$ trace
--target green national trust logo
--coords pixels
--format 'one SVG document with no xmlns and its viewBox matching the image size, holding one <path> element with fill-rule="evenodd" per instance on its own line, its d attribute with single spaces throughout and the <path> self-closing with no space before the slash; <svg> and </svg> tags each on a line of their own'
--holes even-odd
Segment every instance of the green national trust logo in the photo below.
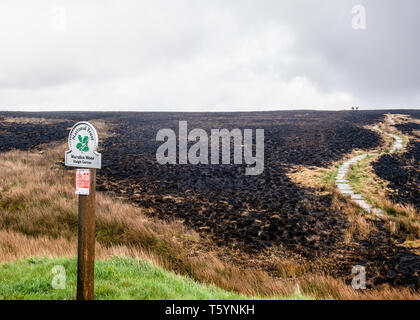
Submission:
<svg viewBox="0 0 420 320">
<path fill-rule="evenodd" d="M 89 137 L 87 136 L 81 137 L 83 136 L 79 135 L 78 136 L 79 143 L 76 146 L 77 149 L 83 152 L 85 152 L 89 151 L 89 147 L 88 145 L 89 141 Z"/>
<path fill-rule="evenodd" d="M 99 138 L 96 130 L 90 122 L 83 121 L 75 124 L 70 131 L 68 141 L 69 149 L 65 155 L 65 162 L 66 166 L 81 168 L 92 168 L 101 169 L 101 154 L 97 152 Z"/>
</svg>

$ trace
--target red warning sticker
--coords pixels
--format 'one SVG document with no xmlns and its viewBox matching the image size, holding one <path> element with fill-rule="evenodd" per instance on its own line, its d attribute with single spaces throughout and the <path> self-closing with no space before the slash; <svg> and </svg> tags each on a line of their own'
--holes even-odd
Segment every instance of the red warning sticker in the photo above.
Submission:
<svg viewBox="0 0 420 320">
<path fill-rule="evenodd" d="M 88 169 L 76 169 L 76 194 L 79 195 L 89 195 L 90 187 L 90 170 Z"/>
</svg>

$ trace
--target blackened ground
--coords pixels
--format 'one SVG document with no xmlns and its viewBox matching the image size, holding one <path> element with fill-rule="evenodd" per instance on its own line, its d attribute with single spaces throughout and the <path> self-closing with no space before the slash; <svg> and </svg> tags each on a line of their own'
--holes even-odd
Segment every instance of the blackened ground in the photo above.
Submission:
<svg viewBox="0 0 420 320">
<path fill-rule="evenodd" d="M 310 260 L 321 258 L 328 260 L 328 271 L 334 275 L 347 278 L 351 275 L 352 265 L 366 265 L 373 285 L 385 282 L 413 286 L 418 284 L 420 265 L 420 257 L 403 248 L 394 245 L 388 232 L 378 224 L 378 231 L 373 232 L 367 240 L 357 240 L 350 245 L 345 244 L 343 236 L 349 225 L 347 216 L 340 211 L 331 208 L 331 194 L 320 195 L 312 189 L 300 187 L 292 182 L 286 174 L 290 167 L 299 164 L 326 167 L 355 149 L 371 149 L 383 142 L 378 135 L 361 127 L 383 120 L 385 112 L 378 111 L 358 112 L 343 112 L 287 111 L 282 112 L 231 113 L 62 113 L 0 114 L 0 119 L 4 116 L 42 117 L 48 119 L 67 119 L 65 123 L 50 125 L 31 125 L 13 126 L 1 121 L 3 151 L 13 148 L 26 149 L 45 143 L 66 138 L 71 125 L 80 120 L 102 119 L 114 127 L 114 135 L 102 143 L 103 169 L 99 171 L 98 189 L 111 191 L 127 198 L 141 206 L 152 208 L 160 219 L 183 219 L 185 223 L 214 240 L 217 245 L 235 247 L 248 252 L 262 251 L 273 246 L 283 248 L 287 252 L 297 253 Z M 156 161 L 156 151 L 161 142 L 156 142 L 156 135 L 159 129 L 171 128 L 178 132 L 178 120 L 187 120 L 189 128 L 215 129 L 261 129 L 265 129 L 265 168 L 262 174 L 254 177 L 245 175 L 245 165 L 159 165 Z"/>
<path fill-rule="evenodd" d="M 311 189 L 297 186 L 285 175 L 290 167 L 297 164 L 327 167 L 355 149 L 369 149 L 377 147 L 382 141 L 378 135 L 361 127 L 383 120 L 384 112 L 267 112 L 263 113 L 217 114 L 135 114 L 119 118 L 115 125 L 115 134 L 104 143 L 104 169 L 100 171 L 98 180 L 101 190 L 111 190 L 144 207 L 153 208 L 160 219 L 178 218 L 198 231 L 210 235 L 219 246 L 238 247 L 249 252 L 263 250 L 272 246 L 281 247 L 291 252 L 300 254 L 308 259 L 323 258 L 333 261 L 334 269 L 330 273 L 339 276 L 349 276 L 352 265 L 365 264 L 374 279 L 373 284 L 388 282 L 406 285 L 417 285 L 420 257 L 405 249 L 394 246 L 386 230 L 374 231 L 368 240 L 357 241 L 350 245 L 345 244 L 343 234 L 349 227 L 347 216 L 331 207 L 331 195 L 319 195 Z M 265 129 L 265 170 L 261 175 L 253 177 L 245 175 L 245 165 L 159 165 L 156 161 L 156 151 L 161 142 L 155 141 L 158 130 L 168 128 L 178 131 L 178 120 L 187 120 L 189 129 L 202 128 L 209 133 L 212 128 Z"/>
<path fill-rule="evenodd" d="M 393 190 L 387 195 L 394 201 L 403 204 L 411 204 L 418 210 L 420 210 L 420 167 L 419 161 L 420 157 L 420 139 L 416 139 L 413 133 L 414 130 L 420 130 L 420 125 L 411 122 L 395 126 L 405 134 L 413 135 L 414 137 L 410 141 L 407 147 L 407 151 L 403 153 L 386 154 L 379 158 L 373 165 L 376 174 L 383 179 L 389 182 L 389 187 Z"/>
<path fill-rule="evenodd" d="M 404 134 L 407 134 L 412 135 L 415 130 L 420 130 L 420 124 L 410 121 L 412 122 L 408 122 L 401 124 L 396 124 L 395 127 Z M 420 111 L 416 118 L 415 116 L 412 120 L 416 119 L 420 119 Z"/>
<path fill-rule="evenodd" d="M 68 136 L 69 126 L 71 126 L 71 122 L 63 122 L 52 124 L 24 123 L 5 122 L 0 120 L 0 152 L 8 151 L 14 149 L 25 150 L 33 148 L 39 145 L 55 141 L 63 140 Z"/>
<path fill-rule="evenodd" d="M 118 115 L 114 113 L 103 113 L 59 112 L 53 112 L 49 113 L 41 112 L 0 112 L 0 153 L 14 149 L 21 150 L 26 150 L 34 148 L 40 145 L 56 141 L 67 139 L 71 127 L 78 121 L 86 121 L 94 119 L 118 119 Z M 25 120 L 29 118 L 52 120 L 55 121 L 33 122 Z M 10 121 L 5 121 L 6 118 Z"/>
</svg>

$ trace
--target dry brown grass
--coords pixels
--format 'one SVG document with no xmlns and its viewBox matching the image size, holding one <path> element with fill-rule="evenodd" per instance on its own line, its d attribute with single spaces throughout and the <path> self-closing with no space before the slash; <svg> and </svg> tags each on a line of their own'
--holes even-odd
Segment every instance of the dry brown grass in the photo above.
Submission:
<svg viewBox="0 0 420 320">
<path fill-rule="evenodd" d="M 402 114 L 393 114 L 393 116 L 390 114 L 386 114 L 385 118 L 385 122 L 387 123 L 391 123 L 391 118 L 393 118 L 395 124 L 401 124 L 412 120 L 411 116 Z"/>
<path fill-rule="evenodd" d="M 0 262 L 5 262 L 25 258 L 37 256 L 60 257 L 71 257 L 77 255 L 77 243 L 74 239 L 58 238 L 52 238 L 45 236 L 31 237 L 18 232 L 5 230 L 0 230 Z M 114 256 L 123 256 L 138 257 L 150 260 L 155 261 L 154 257 L 134 247 L 120 246 L 104 247 L 98 242 L 95 243 L 95 257 L 101 259 L 105 259 Z"/>
<path fill-rule="evenodd" d="M 387 194 L 391 191 L 387 188 L 388 183 L 377 176 L 374 172 L 371 163 L 377 158 L 366 158 L 357 164 L 352 166 L 352 168 L 356 168 L 356 173 L 352 170 L 349 171 L 349 175 L 350 183 L 355 191 L 363 195 L 367 201 L 371 203 L 374 207 L 381 208 L 386 214 L 384 218 L 383 218 L 391 233 L 397 235 L 401 227 L 411 235 L 407 240 L 420 239 L 420 213 L 411 205 L 406 205 L 395 203 L 387 198 Z M 352 179 L 354 175 L 358 175 L 357 183 L 352 183 Z"/>
<path fill-rule="evenodd" d="M 328 179 L 327 175 L 334 176 L 334 170 L 337 171 L 334 167 L 331 169 L 327 169 L 314 166 L 310 166 L 306 167 L 301 165 L 295 165 L 290 171 L 286 173 L 287 175 L 293 182 L 302 186 L 308 187 L 316 189 L 321 189 L 325 185 L 323 182 L 325 176 L 327 180 Z"/>
<path fill-rule="evenodd" d="M 347 215 L 349 223 L 349 227 L 346 231 L 344 235 L 345 243 L 350 244 L 356 239 L 363 240 L 368 239 L 371 232 L 376 231 L 376 227 L 372 221 L 377 218 L 365 214 L 361 214 L 362 210 L 348 198 L 342 196 L 339 192 L 334 186 L 330 186 L 329 190 L 332 195 L 332 200 L 331 207 L 338 211 L 342 212 Z"/>
<path fill-rule="evenodd" d="M 73 239 L 77 233 L 77 200 L 73 187 L 73 170 L 62 169 L 57 163 L 57 159 L 63 156 L 66 145 L 61 145 L 42 153 L 34 153 L 15 151 L 0 155 L 0 162 L 4 169 L 0 173 L 0 222 L 3 229 L 11 230 L 32 237 L 47 237 L 54 241 L 54 239 Z M 165 223 L 146 218 L 142 209 L 130 205 L 98 193 L 97 198 L 97 240 L 102 244 L 109 247 L 117 245 L 135 246 L 141 244 L 137 249 L 159 251 L 163 254 L 177 245 L 175 239 L 181 236 L 185 239 L 194 238 L 194 233 L 188 230 L 179 222 Z"/>
<path fill-rule="evenodd" d="M 34 124 L 55 124 L 60 123 L 65 121 L 66 120 L 58 119 L 51 119 L 41 118 L 21 117 L 7 117 L 3 119 L 0 121 L 8 123 L 27 124 L 29 123 Z"/>
<path fill-rule="evenodd" d="M 276 266 L 280 277 L 283 278 L 295 278 L 307 275 L 308 274 L 310 269 L 310 265 L 307 263 L 303 263 L 300 261 L 295 260 L 297 259 L 284 259 L 280 261 L 279 261 Z"/>
<path fill-rule="evenodd" d="M 327 168 L 313 166 L 309 166 L 295 165 L 287 172 L 287 176 L 295 183 L 300 185 L 304 187 L 308 187 L 313 188 L 316 190 L 323 189 L 327 186 L 330 191 L 330 187 L 334 185 L 334 179 L 338 172 L 338 167 L 344 162 L 352 158 L 362 154 L 367 153 L 367 151 L 362 150 L 358 149 L 354 149 L 352 152 L 346 155 L 340 160 L 332 162 L 330 166 Z M 378 150 L 374 149 L 368 152 L 377 152 Z"/>
<path fill-rule="evenodd" d="M 317 276 L 310 276 L 299 281 L 298 286 L 300 292 L 305 295 L 316 297 L 321 296 L 325 299 L 350 300 L 417 300 L 420 298 L 420 294 L 416 293 L 406 288 L 392 288 L 386 285 L 376 290 L 355 290 L 350 286 L 344 286 L 341 280 L 326 276 L 321 277 Z"/>
<path fill-rule="evenodd" d="M 200 236 L 177 221 L 165 222 L 152 219 L 146 215 L 147 211 L 116 199 L 110 195 L 97 193 L 96 257 L 105 258 L 115 255 L 126 255 L 146 259 L 158 265 L 181 274 L 188 275 L 201 282 L 214 284 L 222 288 L 245 294 L 268 296 L 281 295 L 286 296 L 293 295 L 298 291 L 302 294 L 321 299 L 420 299 L 420 295 L 405 289 L 397 289 L 384 288 L 362 292 L 354 290 L 342 281 L 326 276 L 309 274 L 305 265 L 288 258 L 278 263 L 278 271 L 283 278 L 273 278 L 263 271 L 240 267 L 231 263 L 223 262 L 217 257 L 218 249 L 213 249 L 208 245 L 202 246 Z M 12 151 L 0 155 L 0 243 L 0 262 L 31 256 L 72 256 L 76 255 L 77 217 L 77 199 L 74 193 L 73 181 L 74 171 L 62 168 L 60 163 L 67 145 L 62 143 L 50 145 L 44 152 L 32 152 Z M 369 231 L 361 220 L 354 223 L 361 228 L 361 233 L 365 234 Z"/>
<path fill-rule="evenodd" d="M 345 239 L 346 243 L 351 243 L 355 237 L 362 239 L 367 239 L 372 231 L 376 230 L 375 226 L 361 215 L 359 214 L 353 208 L 348 210 L 355 212 L 347 216 L 350 222 L 350 226 L 345 235 Z"/>
</svg>

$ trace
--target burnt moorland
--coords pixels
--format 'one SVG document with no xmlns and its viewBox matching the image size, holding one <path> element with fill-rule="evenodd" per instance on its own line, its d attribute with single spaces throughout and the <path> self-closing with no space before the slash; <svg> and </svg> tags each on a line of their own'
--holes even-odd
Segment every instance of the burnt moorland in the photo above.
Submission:
<svg viewBox="0 0 420 320">
<path fill-rule="evenodd" d="M 381 157 L 373 165 L 376 174 L 383 179 L 389 182 L 388 187 L 392 190 L 386 195 L 394 201 L 403 204 L 410 204 L 420 211 L 420 166 L 419 162 L 420 156 L 420 141 L 418 136 L 413 132 L 416 130 L 420 130 L 420 124 L 411 123 L 402 124 L 396 125 L 397 129 L 403 133 L 413 136 L 409 143 L 408 142 L 406 153 L 386 154 Z"/>
<path fill-rule="evenodd" d="M 295 165 L 327 167 L 355 149 L 367 150 L 379 146 L 383 141 L 379 135 L 362 127 L 384 120 L 385 111 L 344 112 L 284 111 L 279 112 L 231 113 L 70 113 L 23 114 L 27 117 L 43 117 L 49 119 L 62 119 L 66 121 L 46 125 L 22 124 L 18 127 L 14 124 L 1 122 L 0 150 L 23 149 L 65 138 L 72 122 L 80 120 L 103 119 L 110 125 L 112 135 L 100 144 L 103 155 L 103 169 L 98 172 L 98 190 L 112 192 L 133 202 L 140 206 L 153 209 L 154 215 L 161 219 L 180 219 L 203 235 L 212 239 L 215 245 L 237 248 L 247 252 L 262 252 L 276 246 L 312 261 L 319 258 L 327 260 L 334 267 L 329 271 L 332 275 L 348 277 L 354 264 L 366 265 L 373 280 L 371 284 L 390 283 L 419 287 L 420 257 L 407 249 L 395 245 L 389 232 L 379 223 L 368 239 L 355 240 L 351 245 L 344 242 L 344 232 L 349 226 L 348 217 L 340 210 L 332 209 L 332 194 L 316 192 L 293 183 L 286 174 Z M 265 155 L 264 172 L 258 176 L 245 176 L 245 165 L 159 165 L 156 160 L 156 150 L 162 143 L 155 140 L 159 129 L 169 128 L 177 132 L 179 120 L 187 121 L 189 130 L 196 128 L 204 129 L 209 133 L 211 129 L 265 129 Z M 418 118 L 419 111 L 400 111 Z M 41 134 L 29 134 L 40 129 Z M 418 150 L 413 159 L 418 162 Z M 15 118 L 23 115 L 14 112 Z M 0 118 L 12 115 L 0 114 Z"/>
</svg>

